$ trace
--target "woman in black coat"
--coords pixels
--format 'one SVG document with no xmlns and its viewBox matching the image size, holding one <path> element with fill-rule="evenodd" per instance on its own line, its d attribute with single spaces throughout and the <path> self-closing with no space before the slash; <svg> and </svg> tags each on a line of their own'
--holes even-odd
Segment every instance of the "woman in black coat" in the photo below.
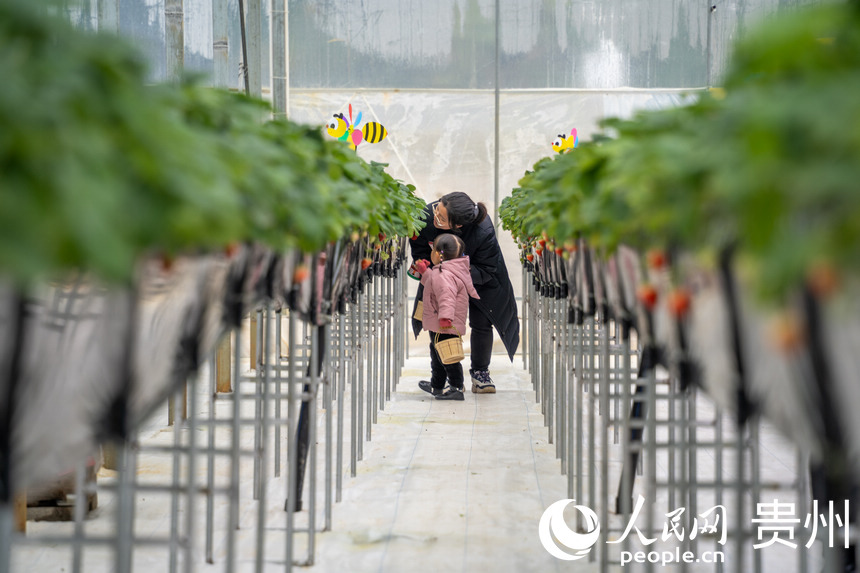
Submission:
<svg viewBox="0 0 860 573">
<path fill-rule="evenodd" d="M 462 238 L 466 246 L 465 253 L 470 259 L 472 281 L 481 299 L 469 299 L 469 324 L 471 332 L 471 365 L 472 391 L 478 393 L 495 393 L 495 387 L 489 374 L 493 342 L 493 326 L 498 332 L 512 361 L 519 344 L 519 320 L 514 293 L 492 222 L 483 203 L 475 203 L 465 192 L 453 192 L 443 196 L 440 200 L 427 205 L 424 216 L 428 223 L 420 233 L 410 241 L 413 260 L 430 260 L 431 244 L 440 233 L 453 232 Z M 413 318 L 412 325 L 416 339 L 421 330 L 421 322 Z M 416 302 L 422 299 L 424 289 L 419 286 Z"/>
</svg>

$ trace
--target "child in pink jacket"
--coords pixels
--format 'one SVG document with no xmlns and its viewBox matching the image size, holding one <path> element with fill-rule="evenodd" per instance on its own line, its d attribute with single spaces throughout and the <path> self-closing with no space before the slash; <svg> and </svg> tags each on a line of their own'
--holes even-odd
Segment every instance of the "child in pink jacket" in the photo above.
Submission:
<svg viewBox="0 0 860 573">
<path fill-rule="evenodd" d="M 422 327 L 430 332 L 431 380 L 419 382 L 419 387 L 440 400 L 463 400 L 464 377 L 461 363 L 443 364 L 435 348 L 436 340 L 442 341 L 465 333 L 470 297 L 479 298 L 471 279 L 469 258 L 463 254 L 465 247 L 461 239 L 452 234 L 442 234 L 435 238 L 431 255 L 433 266 L 429 268 L 426 260 L 416 262 L 416 270 L 422 275 L 421 282 L 424 286 Z M 451 387 L 444 392 L 446 380 Z"/>
</svg>

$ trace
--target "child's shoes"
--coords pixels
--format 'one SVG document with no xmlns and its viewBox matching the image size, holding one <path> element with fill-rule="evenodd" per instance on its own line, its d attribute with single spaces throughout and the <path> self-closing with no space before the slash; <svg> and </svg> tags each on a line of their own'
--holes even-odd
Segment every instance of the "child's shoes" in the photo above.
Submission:
<svg viewBox="0 0 860 573">
<path fill-rule="evenodd" d="M 444 388 L 437 388 L 433 387 L 431 383 L 423 380 L 418 383 L 420 389 L 424 391 L 429 393 L 434 396 L 439 396 L 443 394 Z"/>
<path fill-rule="evenodd" d="M 436 400 L 447 400 L 464 401 L 463 387 L 450 387 L 445 391 L 445 392 L 435 396 Z"/>
</svg>

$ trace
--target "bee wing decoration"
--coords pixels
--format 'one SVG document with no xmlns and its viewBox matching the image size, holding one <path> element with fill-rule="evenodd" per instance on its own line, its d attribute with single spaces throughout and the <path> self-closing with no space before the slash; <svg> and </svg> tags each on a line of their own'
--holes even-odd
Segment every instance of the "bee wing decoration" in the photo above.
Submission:
<svg viewBox="0 0 860 573">
<path fill-rule="evenodd" d="M 353 145 L 357 147 L 361 143 L 363 139 L 363 134 L 361 130 L 352 130 L 350 137 Z"/>
<path fill-rule="evenodd" d="M 356 126 L 360 125 L 362 117 L 362 113 L 363 112 L 359 111 L 356 117 L 355 124 L 354 122 L 353 127 L 358 127 Z"/>
<path fill-rule="evenodd" d="M 352 106 L 350 103 L 348 106 L 349 120 L 349 124 L 352 125 Z"/>
<path fill-rule="evenodd" d="M 382 141 L 386 138 L 388 133 L 384 126 L 377 122 L 368 122 L 361 130 L 364 140 L 370 143 L 378 143 Z"/>
<path fill-rule="evenodd" d="M 576 148 L 578 144 L 578 137 L 576 128 L 572 128 L 571 132 L 571 136 L 573 137 L 574 144 L 573 142 L 573 147 Z"/>
</svg>

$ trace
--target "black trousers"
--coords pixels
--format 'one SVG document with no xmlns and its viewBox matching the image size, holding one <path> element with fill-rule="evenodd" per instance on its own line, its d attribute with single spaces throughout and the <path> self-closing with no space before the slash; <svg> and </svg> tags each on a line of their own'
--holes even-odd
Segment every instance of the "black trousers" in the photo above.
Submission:
<svg viewBox="0 0 860 573">
<path fill-rule="evenodd" d="M 469 306 L 469 324 L 471 331 L 470 341 L 471 345 L 471 369 L 475 371 L 488 371 L 492 354 L 493 344 L 493 327 L 488 317 L 470 299 Z"/>
<path fill-rule="evenodd" d="M 464 387 L 464 379 L 463 370 L 461 362 L 450 364 L 443 364 L 435 347 L 437 333 L 430 331 L 431 380 L 431 384 L 434 388 L 441 389 L 445 387 L 446 381 L 453 387 L 461 389 Z M 446 333 L 438 333 L 438 339 L 440 342 L 444 340 L 457 337 L 459 335 Z"/>
</svg>

